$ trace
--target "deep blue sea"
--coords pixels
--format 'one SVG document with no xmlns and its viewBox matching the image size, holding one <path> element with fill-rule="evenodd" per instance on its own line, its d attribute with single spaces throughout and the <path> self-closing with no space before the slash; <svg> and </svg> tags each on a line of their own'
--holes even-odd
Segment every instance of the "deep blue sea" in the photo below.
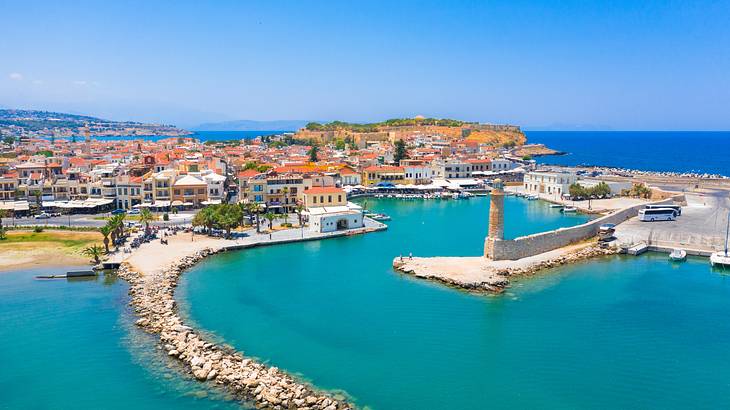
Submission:
<svg viewBox="0 0 730 410">
<path fill-rule="evenodd" d="M 660 132 L 616 131 L 527 131 L 526 135 L 529 143 L 542 143 L 551 148 L 569 153 L 567 155 L 541 157 L 537 159 L 538 163 L 560 165 L 598 165 L 641 170 L 709 173 L 730 176 L 730 132 L 664 131 Z"/>
</svg>

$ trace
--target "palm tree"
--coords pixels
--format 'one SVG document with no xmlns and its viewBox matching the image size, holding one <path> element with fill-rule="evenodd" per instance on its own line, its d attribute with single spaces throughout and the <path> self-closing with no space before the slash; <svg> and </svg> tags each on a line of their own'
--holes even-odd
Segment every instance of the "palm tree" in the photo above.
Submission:
<svg viewBox="0 0 730 410">
<path fill-rule="evenodd" d="M 108 224 L 100 228 L 100 232 L 103 236 L 103 241 L 106 254 L 107 253 L 109 253 L 109 237 L 112 231 L 112 229 Z"/>
<path fill-rule="evenodd" d="M 104 250 L 101 246 L 97 245 L 93 245 L 82 250 L 82 254 L 89 257 L 93 258 L 95 264 L 99 264 L 100 262 L 100 258 L 104 251 Z"/>
<path fill-rule="evenodd" d="M 10 210 L 2 209 L 0 209 L 0 230 L 3 230 L 3 225 L 2 218 L 6 218 L 9 217 L 10 213 Z"/>
<path fill-rule="evenodd" d="M 139 221 L 145 225 L 145 232 L 149 232 L 149 226 L 150 222 L 154 220 L 154 217 L 151 211 L 147 208 L 143 208 L 140 213 Z"/>
<path fill-rule="evenodd" d="M 300 227 L 303 226 L 303 222 L 302 213 L 305 209 L 304 205 L 298 202 L 295 208 L 296 213 L 297 213 L 299 225 Z"/>
<path fill-rule="evenodd" d="M 272 230 L 273 228 L 273 222 L 277 217 L 277 215 L 271 212 L 268 212 L 263 215 L 265 219 L 267 219 L 269 223 L 269 229 Z"/>
</svg>

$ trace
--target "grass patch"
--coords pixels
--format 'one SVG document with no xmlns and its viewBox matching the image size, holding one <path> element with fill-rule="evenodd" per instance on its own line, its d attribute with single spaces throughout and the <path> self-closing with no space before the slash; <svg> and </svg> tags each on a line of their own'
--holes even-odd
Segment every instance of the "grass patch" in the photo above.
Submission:
<svg viewBox="0 0 730 410">
<path fill-rule="evenodd" d="M 43 232 L 21 231 L 8 231 L 6 239 L 0 241 L 0 247 L 13 247 L 18 244 L 47 243 L 53 244 L 72 251 L 78 251 L 86 247 L 97 243 L 101 243 L 103 238 L 99 233 L 87 232 L 57 231 L 45 230 Z"/>
</svg>

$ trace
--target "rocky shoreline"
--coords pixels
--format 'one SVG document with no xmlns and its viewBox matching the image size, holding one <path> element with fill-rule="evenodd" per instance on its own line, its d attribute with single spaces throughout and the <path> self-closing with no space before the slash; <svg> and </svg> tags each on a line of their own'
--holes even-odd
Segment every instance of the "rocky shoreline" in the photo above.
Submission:
<svg viewBox="0 0 730 410">
<path fill-rule="evenodd" d="M 414 265 L 410 260 L 402 258 L 396 258 L 393 262 L 394 269 L 403 273 L 470 292 L 479 293 L 498 294 L 504 292 L 510 285 L 510 278 L 515 278 L 535 275 L 544 270 L 596 257 L 618 254 L 620 250 L 614 247 L 602 248 L 595 244 L 590 244 L 580 249 L 554 257 L 537 261 L 524 266 L 511 267 L 509 261 L 501 261 L 500 265 L 490 265 L 490 260 L 479 257 L 481 265 L 479 269 L 485 272 L 481 280 L 467 280 L 460 276 L 454 276 L 426 269 L 422 266 Z"/>
<path fill-rule="evenodd" d="M 317 391 L 312 387 L 299 381 L 277 368 L 264 365 L 230 348 L 217 345 L 207 340 L 201 334 L 185 324 L 179 315 L 174 295 L 180 275 L 187 269 L 203 258 L 220 250 L 206 248 L 182 259 L 156 274 L 139 273 L 128 263 L 123 263 L 118 271 L 118 275 L 129 283 L 130 304 L 138 317 L 136 325 L 150 333 L 159 334 L 161 345 L 170 357 L 177 359 L 192 376 L 199 381 L 213 383 L 225 389 L 241 400 L 252 403 L 259 409 L 343 410 L 354 408 L 351 404 Z"/>
</svg>

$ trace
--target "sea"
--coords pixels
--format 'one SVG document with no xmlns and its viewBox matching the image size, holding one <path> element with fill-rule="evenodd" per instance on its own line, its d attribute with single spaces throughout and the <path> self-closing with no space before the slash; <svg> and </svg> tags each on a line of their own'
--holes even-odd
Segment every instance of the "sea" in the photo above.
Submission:
<svg viewBox="0 0 730 410">
<path fill-rule="evenodd" d="M 543 164 L 574 166 L 581 165 L 592 165 L 649 171 L 730 175 L 730 132 L 668 131 L 582 131 L 578 132 L 566 131 L 527 131 L 526 135 L 529 143 L 541 143 L 550 148 L 567 153 L 565 155 L 540 157 L 535 160 Z"/>
<path fill-rule="evenodd" d="M 518 281 L 502 295 L 476 295 L 394 272 L 391 260 L 399 255 L 481 255 L 488 224 L 489 198 L 478 197 L 460 201 L 404 201 L 390 198 L 359 200 L 366 208 L 392 216 L 388 230 L 371 234 L 227 252 L 204 259 L 183 276 L 176 294 L 182 315 L 212 337 L 331 392 L 347 396 L 361 408 L 379 409 L 652 408 L 675 409 L 730 408 L 730 322 L 722 317 L 730 308 L 730 275 L 712 269 L 705 258 L 691 258 L 685 263 L 669 263 L 665 254 L 648 253 L 638 257 L 612 256 L 569 265 Z M 34 280 L 35 275 L 58 273 L 78 266 L 0 271 L 0 409 L 195 409 L 235 409 L 239 405 L 221 392 L 186 377 L 179 364 L 157 348 L 156 338 L 135 327 L 125 282 L 110 274 L 87 280 Z M 504 201 L 507 238 L 586 222 L 587 215 L 564 215 L 544 202 L 507 196 Z"/>
<path fill-rule="evenodd" d="M 300 376 L 318 386 L 349 397 L 358 407 L 383 410 L 422 409 L 566 409 L 599 408 L 643 409 L 730 408 L 730 322 L 721 318 L 730 308 L 730 276 L 711 268 L 706 258 L 691 258 L 684 263 L 670 263 L 665 254 L 651 253 L 640 256 L 612 256 L 573 264 L 517 281 L 505 294 L 494 296 L 472 294 L 398 273 L 391 268 L 393 258 L 411 253 L 420 256 L 481 255 L 487 224 L 489 198 L 474 198 L 467 201 L 406 201 L 385 198 L 367 200 L 367 208 L 390 215 L 389 230 L 360 236 L 223 253 L 206 259 L 183 276 L 177 296 L 184 315 L 207 332 L 261 360 Z M 544 202 L 508 197 L 505 204 L 506 237 L 585 222 L 585 216 L 566 217 Z"/>
</svg>

